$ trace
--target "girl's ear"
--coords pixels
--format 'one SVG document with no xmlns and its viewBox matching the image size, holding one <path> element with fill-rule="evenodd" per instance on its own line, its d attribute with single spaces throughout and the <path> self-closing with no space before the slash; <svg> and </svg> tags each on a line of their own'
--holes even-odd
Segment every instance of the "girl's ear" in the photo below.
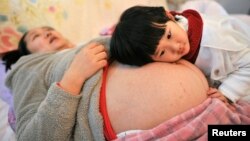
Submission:
<svg viewBox="0 0 250 141">
<path fill-rule="evenodd" d="M 176 21 L 174 16 L 168 11 L 166 11 L 166 13 L 167 17 L 173 21 Z"/>
</svg>

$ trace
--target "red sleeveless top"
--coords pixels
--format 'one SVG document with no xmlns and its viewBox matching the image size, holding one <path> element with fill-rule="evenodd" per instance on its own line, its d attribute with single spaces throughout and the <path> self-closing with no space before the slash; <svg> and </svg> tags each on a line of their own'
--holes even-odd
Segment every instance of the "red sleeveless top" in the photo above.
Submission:
<svg viewBox="0 0 250 141">
<path fill-rule="evenodd" d="M 107 65 L 104 69 L 103 74 L 102 84 L 100 94 L 100 111 L 103 117 L 104 127 L 104 135 L 107 141 L 108 140 L 112 140 L 117 138 L 116 134 L 113 129 L 109 119 L 109 116 L 107 111 L 106 100 L 106 80 L 108 72 L 108 67 Z"/>
</svg>

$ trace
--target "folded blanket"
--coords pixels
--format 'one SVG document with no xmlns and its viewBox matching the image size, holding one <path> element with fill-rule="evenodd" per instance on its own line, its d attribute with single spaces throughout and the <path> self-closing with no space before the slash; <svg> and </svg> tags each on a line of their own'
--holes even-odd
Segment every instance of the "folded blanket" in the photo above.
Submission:
<svg viewBox="0 0 250 141">
<path fill-rule="evenodd" d="M 213 99 L 209 98 L 204 102 L 196 107 L 163 123 L 152 129 L 148 130 L 144 130 L 140 132 L 133 134 L 128 135 L 121 138 L 116 139 L 116 141 L 133 140 L 139 141 L 160 140 L 175 141 L 198 140 L 204 141 L 207 140 L 207 136 L 208 126 L 210 124 L 250 124 L 250 104 L 248 103 L 239 101 L 236 105 L 236 112 L 231 111 L 230 109 L 226 107 L 224 103 L 217 99 Z"/>
</svg>

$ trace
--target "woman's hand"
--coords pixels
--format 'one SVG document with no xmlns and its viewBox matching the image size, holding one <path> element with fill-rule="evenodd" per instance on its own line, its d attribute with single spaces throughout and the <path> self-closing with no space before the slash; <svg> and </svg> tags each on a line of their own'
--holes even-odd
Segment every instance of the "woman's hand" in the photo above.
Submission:
<svg viewBox="0 0 250 141">
<path fill-rule="evenodd" d="M 213 98 L 217 98 L 226 104 L 227 107 L 233 111 L 235 111 L 236 110 L 232 103 L 217 89 L 216 88 L 212 88 L 210 87 L 207 93 L 208 95 L 208 97 Z"/>
<path fill-rule="evenodd" d="M 80 92 L 84 82 L 91 76 L 95 73 L 100 69 L 104 67 L 107 63 L 107 54 L 105 49 L 104 46 L 97 43 L 90 43 L 90 44 L 83 48 L 81 50 L 74 58 L 69 68 L 65 73 L 61 81 L 60 82 L 60 86 L 66 91 L 74 95 L 78 95 Z"/>
</svg>

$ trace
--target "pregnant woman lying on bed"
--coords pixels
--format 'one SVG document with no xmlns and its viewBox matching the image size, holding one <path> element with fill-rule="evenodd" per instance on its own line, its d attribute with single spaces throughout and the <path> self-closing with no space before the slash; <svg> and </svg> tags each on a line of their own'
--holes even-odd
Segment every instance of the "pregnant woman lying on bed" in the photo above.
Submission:
<svg viewBox="0 0 250 141">
<path fill-rule="evenodd" d="M 52 51 L 27 55 L 19 59 L 9 72 L 6 81 L 7 86 L 12 90 L 14 97 L 14 105 L 16 117 L 16 131 L 18 140 L 61 140 L 89 140 L 138 139 L 148 140 L 153 139 L 178 139 L 191 140 L 199 138 L 206 139 L 207 127 L 208 124 L 250 124 L 250 106 L 245 103 L 236 103 L 236 112 L 232 111 L 222 102 L 216 98 L 207 98 L 208 84 L 204 76 L 199 69 L 186 61 L 182 60 L 172 64 L 156 62 L 138 68 L 120 64 L 116 62 L 106 65 L 107 52 L 109 54 L 109 45 L 110 37 L 96 39 L 86 44 L 69 49 L 56 52 Z M 53 40 L 56 36 L 54 32 L 45 29 L 46 34 L 33 35 L 29 41 L 33 41 L 37 39 L 42 38 L 47 45 L 59 45 L 58 40 Z"/>
</svg>

